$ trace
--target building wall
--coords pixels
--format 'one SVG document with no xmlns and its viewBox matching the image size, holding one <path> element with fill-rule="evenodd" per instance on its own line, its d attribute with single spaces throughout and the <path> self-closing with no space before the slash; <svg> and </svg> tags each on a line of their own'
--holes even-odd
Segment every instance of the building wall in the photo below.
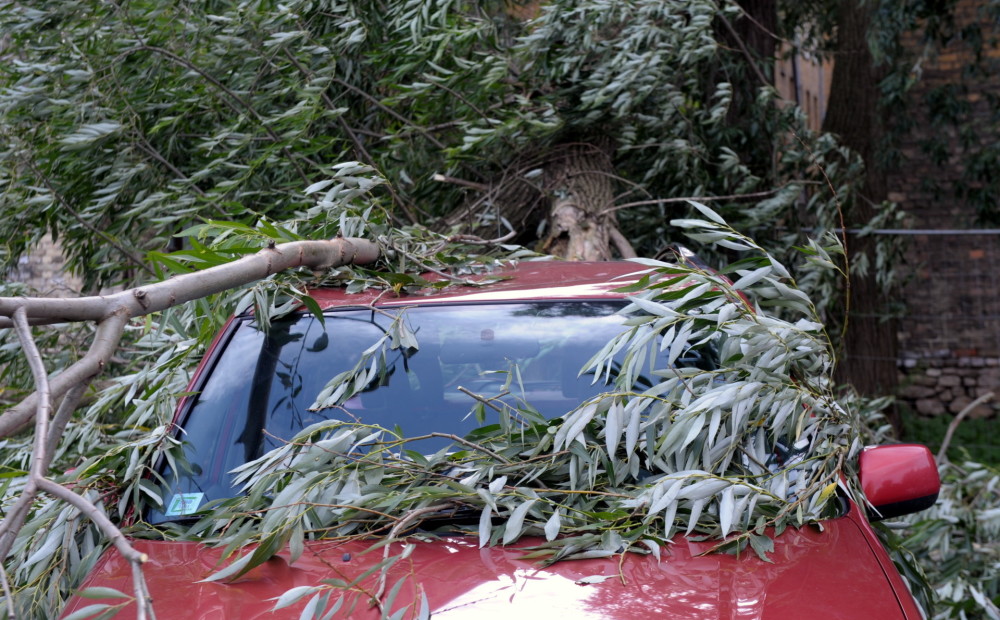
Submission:
<svg viewBox="0 0 1000 620">
<path fill-rule="evenodd" d="M 813 54 L 801 51 L 793 54 L 789 46 L 783 45 L 778 53 L 779 59 L 775 67 L 775 86 L 780 96 L 785 100 L 799 105 L 806 114 L 809 128 L 819 132 L 825 115 L 833 69 L 833 62 L 828 59 L 821 59 Z"/>
<path fill-rule="evenodd" d="M 997 114 L 990 107 L 986 95 L 1000 93 L 1000 72 L 969 78 L 962 72 L 972 59 L 972 49 L 958 36 L 935 57 L 927 58 L 915 66 L 922 73 L 909 98 L 916 122 L 900 144 L 904 163 L 890 174 L 890 199 L 900 204 L 908 215 L 907 227 L 926 232 L 908 237 L 909 245 L 902 273 L 909 279 L 905 289 L 906 316 L 900 323 L 900 365 L 903 401 L 921 415 L 956 414 L 972 400 L 988 391 L 1000 392 L 1000 278 L 997 274 L 1000 256 L 1000 231 L 979 224 L 974 208 L 955 197 L 950 187 L 962 179 L 962 138 L 952 125 L 934 124 L 925 108 L 928 95 L 943 86 L 957 86 L 966 91 L 958 97 L 967 107 L 969 117 L 987 119 Z M 981 22 L 986 33 L 995 27 L 981 12 L 981 2 L 961 0 L 957 3 L 954 32 Z M 925 150 L 932 141 L 947 148 L 939 164 Z M 995 401 L 977 408 L 976 416 L 994 416 L 998 408 Z M 987 62 L 1000 63 L 1000 48 L 984 46 Z M 923 48 L 922 42 L 913 36 L 906 43 L 916 56 Z M 1000 136 L 978 135 L 978 139 L 997 140 Z"/>
</svg>

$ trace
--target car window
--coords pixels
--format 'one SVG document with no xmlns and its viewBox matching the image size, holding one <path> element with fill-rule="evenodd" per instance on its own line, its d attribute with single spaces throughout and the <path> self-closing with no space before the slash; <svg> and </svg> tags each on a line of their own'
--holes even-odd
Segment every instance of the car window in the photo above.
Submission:
<svg viewBox="0 0 1000 620">
<path fill-rule="evenodd" d="M 154 522 L 185 516 L 209 500 L 235 495 L 229 471 L 284 443 L 307 425 L 333 418 L 358 421 L 400 431 L 410 437 L 436 432 L 463 436 L 483 424 L 469 411 L 477 402 L 468 392 L 492 398 L 509 382 L 508 404 L 527 403 L 545 417 L 562 415 L 608 387 L 580 369 L 611 339 L 623 331 L 622 302 L 573 302 L 417 306 L 400 310 L 344 310 L 327 313 L 323 322 L 308 314 L 275 321 L 265 333 L 252 321 L 243 319 L 222 352 L 182 423 L 186 457 L 194 470 L 188 475 L 164 470 L 164 480 L 179 479 L 173 489 L 166 489 L 166 510 L 147 515 Z M 380 340 L 396 319 L 404 321 L 419 347 L 388 350 L 384 366 L 371 383 L 340 406 L 311 411 L 316 396 L 333 377 L 356 366 L 364 351 Z M 677 364 L 710 368 L 715 363 L 708 354 L 688 350 Z M 448 445 L 448 440 L 436 438 L 408 444 L 407 448 L 429 453 Z"/>
</svg>

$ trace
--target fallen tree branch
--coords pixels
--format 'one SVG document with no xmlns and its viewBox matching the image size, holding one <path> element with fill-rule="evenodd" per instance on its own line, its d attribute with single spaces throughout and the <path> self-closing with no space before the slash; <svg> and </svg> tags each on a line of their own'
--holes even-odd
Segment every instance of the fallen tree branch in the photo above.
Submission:
<svg viewBox="0 0 1000 620">
<path fill-rule="evenodd" d="M 301 241 L 269 246 L 257 253 L 228 263 L 115 294 L 74 299 L 0 298 L 0 328 L 13 327 L 32 373 L 36 390 L 0 415 L 0 438 L 12 435 L 34 421 L 34 439 L 28 476 L 20 494 L 0 523 L 0 561 L 8 556 L 40 492 L 71 505 L 87 518 L 106 536 L 132 568 L 138 620 L 154 619 L 154 612 L 141 567 L 149 558 L 132 546 L 122 532 L 95 502 L 46 477 L 54 454 L 69 419 L 92 378 L 101 372 L 116 350 L 129 320 L 258 280 L 287 269 L 302 266 L 318 271 L 353 263 L 370 263 L 378 258 L 378 245 L 362 239 L 340 238 L 326 241 Z M 91 345 L 86 354 L 62 372 L 50 378 L 31 332 L 31 325 L 45 325 L 70 321 L 93 321 L 98 324 Z M 8 581 L 4 572 L 0 577 L 9 616 L 14 617 L 15 609 Z M 56 415 L 52 416 L 52 402 L 62 399 Z"/>
<path fill-rule="evenodd" d="M 195 272 L 174 277 L 164 281 L 110 295 L 75 298 L 0 298 L 0 317 L 9 317 L 17 307 L 25 306 L 30 324 L 34 325 L 81 321 L 100 321 L 121 310 L 127 312 L 129 318 L 145 315 L 258 280 L 291 268 L 303 266 L 319 271 L 347 264 L 363 264 L 373 262 L 378 256 L 377 246 L 370 241 L 352 238 L 339 238 L 334 240 L 298 241 L 273 246 L 226 264 Z M 0 327 L 11 327 L 10 322 L 0 321 Z"/>
</svg>

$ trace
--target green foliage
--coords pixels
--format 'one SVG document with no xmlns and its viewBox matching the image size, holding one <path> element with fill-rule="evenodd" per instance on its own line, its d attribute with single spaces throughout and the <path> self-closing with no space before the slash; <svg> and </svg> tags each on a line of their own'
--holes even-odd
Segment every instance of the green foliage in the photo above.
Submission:
<svg viewBox="0 0 1000 620">
<path fill-rule="evenodd" d="M 173 235 L 207 219 L 255 223 L 286 220 L 308 206 L 299 189 L 325 180 L 331 162 L 358 160 L 374 168 L 391 183 L 372 193 L 399 220 L 431 222 L 468 207 L 470 223 L 513 221 L 523 245 L 542 237 L 551 189 L 537 174 L 554 174 L 568 145 L 589 141 L 610 148 L 622 230 L 643 255 L 655 255 L 677 236 L 665 222 L 684 213 L 684 204 L 656 202 L 666 196 L 756 194 L 748 201 L 719 203 L 718 208 L 735 225 L 750 232 L 772 230 L 776 221 L 831 228 L 838 199 L 857 186 L 861 165 L 832 138 L 807 131 L 797 107 L 780 105 L 771 86 L 730 78 L 748 74 L 742 54 L 717 40 L 721 20 L 742 20 L 737 3 L 581 0 L 546 2 L 535 19 L 523 20 L 503 3 L 395 0 L 379 5 L 342 0 L 175 5 L 52 0 L 28 5 L 0 3 L 0 22 L 10 35 L 7 53 L 13 60 L 0 75 L 0 164 L 3 259 L 9 267 L 48 230 L 60 239 L 72 269 L 85 277 L 88 286 L 128 282 L 150 267 L 145 253 L 178 247 Z M 434 180 L 437 172 L 487 187 L 486 194 Z M 787 238 L 761 240 L 788 263 Z M 804 187 L 811 187 L 805 206 L 797 203 Z"/>
<path fill-rule="evenodd" d="M 1000 471 L 995 467 L 972 462 L 956 463 L 946 462 L 940 466 L 942 493 L 936 505 L 927 511 L 907 517 L 905 527 L 900 533 L 901 545 L 911 553 L 915 561 L 923 570 L 934 591 L 935 600 L 934 619 L 968 618 L 976 617 L 994 619 L 1000 618 L 1000 509 L 997 501 L 1000 496 Z"/>
</svg>

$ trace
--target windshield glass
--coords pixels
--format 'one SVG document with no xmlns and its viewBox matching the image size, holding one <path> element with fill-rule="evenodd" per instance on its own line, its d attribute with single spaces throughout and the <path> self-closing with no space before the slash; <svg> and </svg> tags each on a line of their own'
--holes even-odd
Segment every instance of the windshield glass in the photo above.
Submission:
<svg viewBox="0 0 1000 620">
<path fill-rule="evenodd" d="M 153 523 L 191 514 L 207 501 L 234 496 L 231 470 L 274 449 L 308 425 L 334 418 L 376 425 L 413 437 L 435 432 L 463 436 L 484 424 L 469 412 L 477 402 L 469 392 L 489 398 L 499 394 L 516 364 L 516 381 L 512 377 L 506 402 L 528 404 L 547 418 L 562 415 L 608 387 L 580 370 L 590 358 L 623 329 L 622 302 L 572 302 L 559 302 L 432 306 L 388 310 L 355 309 L 327 313 L 323 322 L 308 314 L 275 321 L 265 334 L 250 320 L 241 321 L 205 382 L 182 424 L 186 458 L 192 467 L 192 474 L 164 472 L 164 479 L 177 484 L 165 493 L 166 510 L 148 515 Z M 382 338 L 395 320 L 401 320 L 415 336 L 418 348 L 387 350 L 385 367 L 369 385 L 338 407 L 310 410 L 318 394 L 336 374 L 353 369 L 365 351 Z M 407 448 L 428 453 L 449 445 L 446 438 L 430 438 L 407 444 Z M 712 363 L 689 351 L 677 364 L 709 368 Z"/>
</svg>

